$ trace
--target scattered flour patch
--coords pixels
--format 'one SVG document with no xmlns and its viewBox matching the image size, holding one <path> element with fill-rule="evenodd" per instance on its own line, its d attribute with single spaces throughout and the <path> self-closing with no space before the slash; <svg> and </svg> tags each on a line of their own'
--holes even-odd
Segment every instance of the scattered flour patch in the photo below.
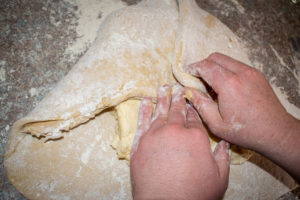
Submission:
<svg viewBox="0 0 300 200">
<path fill-rule="evenodd" d="M 44 192 L 45 191 L 51 192 L 54 191 L 54 190 L 56 186 L 56 182 L 51 182 L 49 183 L 45 181 L 42 181 L 38 186 L 40 190 Z"/>
<path fill-rule="evenodd" d="M 38 94 L 38 92 L 36 88 L 31 88 L 29 91 L 31 97 L 32 97 Z"/>
<path fill-rule="evenodd" d="M 288 101 L 287 96 L 283 91 L 283 88 L 275 86 L 275 85 L 271 83 L 273 90 L 281 103 L 287 111 L 289 113 L 293 116 L 298 119 L 300 119 L 300 108 L 299 108 L 292 104 Z"/>
<path fill-rule="evenodd" d="M 245 12 L 245 8 L 236 0 L 231 0 L 232 3 L 235 4 L 235 5 L 239 12 L 241 12 L 243 15 Z"/>
<path fill-rule="evenodd" d="M 93 42 L 96 37 L 97 31 L 100 25 L 108 14 L 112 13 L 111 12 L 127 6 L 126 4 L 120 0 L 88 0 L 90 1 L 82 0 L 65 0 L 70 3 L 78 6 L 78 10 L 79 16 L 78 25 L 76 29 L 78 37 L 76 41 L 67 48 L 66 52 L 72 52 L 71 55 L 76 55 L 81 53 L 86 50 L 87 46 L 88 46 Z"/>
<path fill-rule="evenodd" d="M 285 63 L 283 59 L 272 45 L 270 45 L 270 47 L 273 52 L 279 61 L 282 66 L 283 66 L 294 75 L 294 76 L 298 81 L 299 86 L 300 84 L 300 78 L 297 73 L 297 70 L 293 70 L 289 68 L 289 66 Z"/>
<path fill-rule="evenodd" d="M 70 200 L 71 199 L 70 196 L 69 196 L 62 194 L 53 194 L 55 195 L 51 195 L 50 198 L 52 200 L 52 199 L 55 200 L 59 199 L 62 200 Z"/>
<path fill-rule="evenodd" d="M 243 128 L 244 126 L 240 123 L 233 123 L 232 126 L 233 130 L 236 132 Z"/>
<path fill-rule="evenodd" d="M 286 66 L 287 66 L 283 59 L 278 53 L 272 45 L 270 45 L 271 50 L 272 50 L 279 61 L 281 65 Z"/>
<path fill-rule="evenodd" d="M 86 165 L 89 161 L 92 151 L 94 148 L 96 144 L 101 138 L 101 137 L 102 136 L 98 135 L 96 136 L 96 140 L 86 148 L 86 150 L 82 153 L 81 157 L 81 161 Z"/>
<path fill-rule="evenodd" d="M 244 129 L 244 125 L 239 122 L 236 121 L 236 117 L 234 116 L 233 116 L 230 121 L 231 125 L 231 127 L 232 131 L 236 132 L 242 129 L 243 127 Z"/>
<path fill-rule="evenodd" d="M 1 66 L 0 71 L 0 81 L 2 82 L 6 81 L 6 71 L 3 66 L 2 68 Z"/>
<path fill-rule="evenodd" d="M 86 151 L 81 155 L 81 161 L 86 165 L 88 163 L 92 149 L 92 147 L 87 147 Z"/>
</svg>

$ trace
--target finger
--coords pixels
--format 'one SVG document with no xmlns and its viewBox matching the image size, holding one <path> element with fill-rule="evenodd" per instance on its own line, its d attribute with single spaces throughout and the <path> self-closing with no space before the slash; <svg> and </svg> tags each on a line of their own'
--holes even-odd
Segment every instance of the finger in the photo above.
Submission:
<svg viewBox="0 0 300 200">
<path fill-rule="evenodd" d="M 214 157 L 219 170 L 219 174 L 222 181 L 227 185 L 228 183 L 229 172 L 230 166 L 229 147 L 230 147 L 229 143 L 223 140 L 220 142 L 219 142 L 214 151 Z"/>
<path fill-rule="evenodd" d="M 193 128 L 202 129 L 204 128 L 200 117 L 198 113 L 197 112 L 194 107 L 189 104 L 187 104 L 187 120 L 186 118 L 187 123 L 187 127 L 189 128 Z"/>
<path fill-rule="evenodd" d="M 226 132 L 227 128 L 219 112 L 219 109 L 217 103 L 213 101 L 210 97 L 198 90 L 190 88 L 185 88 L 185 96 L 193 105 L 199 113 L 203 121 L 207 124 L 209 128 L 214 134 L 219 135 L 222 133 Z"/>
<path fill-rule="evenodd" d="M 248 66 L 243 63 L 230 57 L 220 53 L 212 53 L 207 59 L 212 61 L 222 66 L 228 70 L 232 72 L 237 74 L 246 70 L 247 70 Z"/>
<path fill-rule="evenodd" d="M 212 60 L 205 59 L 205 60 L 195 63 L 192 64 L 188 66 L 184 67 L 185 71 L 195 76 L 203 78 L 207 83 L 209 85 L 215 90 L 215 92 L 219 94 L 219 93 L 222 89 L 223 86 L 226 81 L 232 79 L 233 75 L 235 74 L 231 72 L 215 62 L 211 61 Z"/>
<path fill-rule="evenodd" d="M 174 85 L 172 89 L 173 89 L 172 94 L 172 99 L 169 112 L 168 119 L 168 123 L 172 123 L 184 126 L 186 125 L 186 116 L 187 112 L 186 105 L 186 101 L 184 97 L 184 90 L 182 86 L 178 84 Z"/>
<path fill-rule="evenodd" d="M 140 138 L 146 133 L 149 128 L 151 122 L 151 118 L 152 114 L 153 106 L 151 98 L 147 98 L 147 97 L 142 99 L 140 106 L 138 120 L 138 127 L 135 135 L 133 141 L 131 149 L 130 156 L 132 156 L 136 150 L 137 150 Z"/>
<path fill-rule="evenodd" d="M 138 121 L 138 128 L 137 130 L 144 133 L 148 130 L 151 122 L 152 113 L 153 109 L 153 105 L 152 100 L 150 97 L 145 97 L 147 98 L 143 98 L 140 105 Z"/>
<path fill-rule="evenodd" d="M 157 102 L 154 114 L 153 115 L 152 121 L 150 129 L 156 129 L 162 126 L 167 122 L 169 109 L 170 108 L 171 94 L 171 87 L 168 85 L 163 85 L 165 86 L 161 86 L 158 90 Z"/>
</svg>

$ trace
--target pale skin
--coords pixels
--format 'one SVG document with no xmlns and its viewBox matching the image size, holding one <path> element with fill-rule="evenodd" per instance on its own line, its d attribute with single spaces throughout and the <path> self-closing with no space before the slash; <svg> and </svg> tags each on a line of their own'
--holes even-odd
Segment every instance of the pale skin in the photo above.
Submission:
<svg viewBox="0 0 300 200">
<path fill-rule="evenodd" d="M 142 133 L 136 152 L 132 152 L 130 167 L 134 199 L 187 199 L 191 200 L 195 199 L 217 199 L 221 197 L 227 188 L 229 169 L 228 143 L 224 142 L 220 143 L 214 152 L 211 151 L 208 135 L 196 111 L 190 106 L 187 108 L 183 89 L 179 89 L 171 95 L 171 86 L 165 86 L 159 89 L 156 109 L 152 117 L 152 100 L 147 98 L 142 100 L 139 116 L 141 120 L 139 124 L 137 133 Z"/>
<path fill-rule="evenodd" d="M 152 121 L 152 104 L 150 99 L 144 99 L 140 111 L 140 122 L 138 128 L 141 136 L 137 146 L 131 157 L 131 176 L 134 199 L 220 199 L 227 188 L 229 169 L 228 144 L 222 141 L 213 153 L 211 151 L 206 130 L 197 114 L 197 112 L 213 134 L 229 142 L 255 151 L 269 158 L 284 169 L 299 182 L 300 178 L 300 121 L 288 114 L 279 101 L 264 76 L 258 71 L 240 62 L 222 54 L 214 53 L 204 60 L 188 66 L 184 69 L 195 76 L 200 77 L 210 85 L 218 95 L 218 104 L 209 96 L 195 89 L 187 88 L 171 96 L 168 92 L 158 92 L 157 107 L 154 114 L 155 118 Z M 188 96 L 193 107 L 186 105 L 183 95 Z"/>
</svg>

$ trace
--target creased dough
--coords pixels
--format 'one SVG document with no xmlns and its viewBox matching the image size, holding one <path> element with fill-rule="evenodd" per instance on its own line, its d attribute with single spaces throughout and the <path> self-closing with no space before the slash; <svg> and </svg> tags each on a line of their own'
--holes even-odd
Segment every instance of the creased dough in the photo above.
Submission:
<svg viewBox="0 0 300 200">
<path fill-rule="evenodd" d="M 131 199 L 128 167 L 125 161 L 118 160 L 110 146 L 117 122 L 108 109 L 117 105 L 133 97 L 137 98 L 148 96 L 155 98 L 158 86 L 165 84 L 172 84 L 178 81 L 184 85 L 204 90 L 203 84 L 197 79 L 183 72 L 182 67 L 187 64 L 203 59 L 212 52 L 219 51 L 249 64 L 247 53 L 237 38 L 227 27 L 214 17 L 198 7 L 193 0 L 179 0 L 179 7 L 176 0 L 145 0 L 137 5 L 118 10 L 107 17 L 99 29 L 97 38 L 85 55 L 81 58 L 68 74 L 42 101 L 35 109 L 24 118 L 15 123 L 10 134 L 5 157 L 5 164 L 8 176 L 13 185 L 29 199 Z"/>
</svg>

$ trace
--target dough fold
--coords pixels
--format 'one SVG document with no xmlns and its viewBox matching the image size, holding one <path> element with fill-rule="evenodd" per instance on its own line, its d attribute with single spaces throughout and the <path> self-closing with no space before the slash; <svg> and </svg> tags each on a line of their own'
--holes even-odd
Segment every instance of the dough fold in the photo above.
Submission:
<svg viewBox="0 0 300 200">
<path fill-rule="evenodd" d="M 118 10 L 110 14 L 100 26 L 96 40 L 86 53 L 72 69 L 40 103 L 34 110 L 25 117 L 15 123 L 10 133 L 4 162 L 10 182 L 22 193 L 30 199 L 131 199 L 128 165 L 125 161 L 119 160 L 110 145 L 116 132 L 117 122 L 109 109 L 131 98 L 138 99 L 145 96 L 156 97 L 157 88 L 164 84 L 173 84 L 177 81 L 186 86 L 193 87 L 205 91 L 203 84 L 197 79 L 183 72 L 182 67 L 187 64 L 203 59 L 215 51 L 221 52 L 247 63 L 250 63 L 247 57 L 247 52 L 238 39 L 228 28 L 217 19 L 197 6 L 193 0 L 172 0 L 144 0 L 137 5 Z"/>
</svg>

